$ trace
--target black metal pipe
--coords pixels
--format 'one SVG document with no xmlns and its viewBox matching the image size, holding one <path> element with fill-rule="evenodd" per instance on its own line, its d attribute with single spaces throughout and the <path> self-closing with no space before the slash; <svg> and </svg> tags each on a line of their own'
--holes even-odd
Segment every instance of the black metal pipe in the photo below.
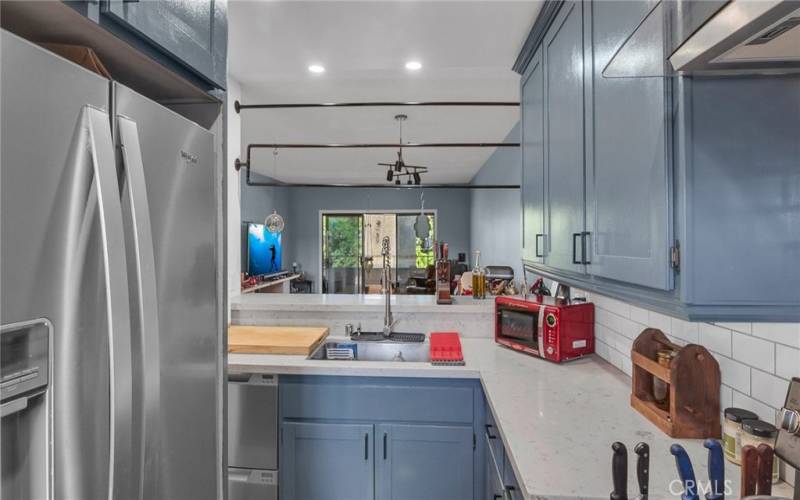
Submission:
<svg viewBox="0 0 800 500">
<path fill-rule="evenodd" d="M 251 149 L 309 149 L 332 148 L 390 148 L 394 149 L 399 148 L 435 148 L 439 147 L 448 148 L 493 147 L 519 147 L 521 143 L 515 142 L 495 142 L 465 143 L 452 142 L 454 143 L 407 143 L 403 144 L 397 143 L 305 143 L 271 144 L 262 143 L 248 144 L 248 154 Z"/>
<path fill-rule="evenodd" d="M 452 107 L 463 106 L 487 107 L 498 106 L 519 106 L 520 102 L 510 101 L 420 101 L 398 102 L 385 101 L 369 102 L 324 103 L 286 103 L 264 104 L 241 104 L 238 100 L 234 102 L 234 109 L 238 114 L 243 109 L 281 109 L 314 108 L 351 107 L 389 107 L 412 106 L 448 106 Z"/>
<path fill-rule="evenodd" d="M 519 189 L 521 185 L 498 185 L 494 184 L 482 185 L 460 184 L 399 184 L 353 184 L 337 183 L 333 184 L 307 183 L 261 182 L 251 181 L 249 177 L 249 168 L 246 180 L 247 186 L 262 187 L 298 187 L 321 188 L 369 188 L 392 189 Z"/>
</svg>

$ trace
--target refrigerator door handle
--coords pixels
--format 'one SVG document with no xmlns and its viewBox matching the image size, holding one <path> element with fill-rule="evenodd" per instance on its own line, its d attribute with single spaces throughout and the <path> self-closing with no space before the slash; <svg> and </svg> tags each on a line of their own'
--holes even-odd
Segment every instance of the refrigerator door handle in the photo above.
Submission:
<svg viewBox="0 0 800 500">
<path fill-rule="evenodd" d="M 141 397 L 141 452 L 139 456 L 143 493 L 143 499 L 157 496 L 155 490 L 147 491 L 148 486 L 155 488 L 155 482 L 144 478 L 157 478 L 158 456 L 158 436 L 157 431 L 158 405 L 160 400 L 159 357 L 159 317 L 154 250 L 149 203 L 147 195 L 140 141 L 136 122 L 118 114 L 117 119 L 118 142 L 124 170 L 123 204 L 126 208 L 125 213 L 130 219 L 128 232 L 132 237 L 133 264 L 130 290 L 133 307 L 132 315 L 133 335 L 136 341 L 134 386 L 142 384 L 137 388 Z M 146 365 L 154 362 L 154 366 Z"/>
<path fill-rule="evenodd" d="M 88 105 L 83 107 L 83 119 L 89 135 L 89 146 L 99 206 L 106 288 L 106 301 L 108 312 L 109 366 L 110 384 L 109 494 L 109 498 L 134 498 L 138 497 L 137 486 L 131 479 L 133 459 L 132 414 L 133 414 L 130 315 L 124 235 L 122 231 L 122 212 L 119 196 L 119 187 L 108 113 Z"/>
</svg>

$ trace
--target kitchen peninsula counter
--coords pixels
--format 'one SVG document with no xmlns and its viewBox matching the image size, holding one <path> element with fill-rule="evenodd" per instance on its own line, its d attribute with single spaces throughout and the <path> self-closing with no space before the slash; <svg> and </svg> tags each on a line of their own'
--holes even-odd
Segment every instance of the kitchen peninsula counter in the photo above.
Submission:
<svg viewBox="0 0 800 500">
<path fill-rule="evenodd" d="M 496 345 L 491 339 L 466 339 L 462 341 L 466 365 L 453 367 L 433 366 L 427 363 L 309 360 L 302 356 L 232 354 L 228 356 L 229 371 L 311 375 L 459 378 L 480 379 L 489 407 L 497 422 L 499 432 L 506 448 L 506 456 L 514 471 L 526 499 L 564 499 L 607 498 L 611 488 L 611 442 L 618 440 L 624 442 L 629 450 L 629 493 L 635 490 L 635 444 L 643 440 L 651 446 L 650 499 L 679 498 L 680 487 L 673 457 L 668 450 L 673 442 L 683 443 L 693 460 L 697 479 L 707 483 L 707 451 L 700 440 L 672 440 L 629 406 L 630 379 L 611 365 L 594 356 L 562 364 L 557 364 L 524 355 Z M 726 479 L 731 479 L 732 499 L 739 488 L 739 468 L 725 462 Z M 791 496 L 784 483 L 775 493 Z"/>
<path fill-rule="evenodd" d="M 356 326 L 360 323 L 365 331 L 378 331 L 382 329 L 385 303 L 383 295 L 309 294 L 249 294 L 231 298 L 231 320 L 232 324 L 291 326 L 329 326 L 332 335 L 343 335 L 346 323 Z M 458 331 L 464 337 L 492 337 L 494 330 L 494 298 L 476 300 L 469 296 L 453 298 L 453 304 L 437 305 L 433 295 L 392 295 L 391 302 L 393 318 L 397 321 L 395 330 L 402 332 Z"/>
</svg>

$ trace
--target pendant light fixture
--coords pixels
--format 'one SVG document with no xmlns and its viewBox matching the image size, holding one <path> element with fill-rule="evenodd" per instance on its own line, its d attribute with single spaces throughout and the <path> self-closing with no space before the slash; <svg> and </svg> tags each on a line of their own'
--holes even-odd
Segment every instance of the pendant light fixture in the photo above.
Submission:
<svg viewBox="0 0 800 500">
<path fill-rule="evenodd" d="M 274 234 L 282 232 L 285 226 L 284 218 L 278 214 L 276 210 L 273 210 L 272 214 L 268 215 L 265 220 L 265 226 L 269 232 Z M 276 176 L 277 174 L 277 163 L 278 151 L 276 147 L 273 151 L 273 179 L 277 180 Z"/>
</svg>

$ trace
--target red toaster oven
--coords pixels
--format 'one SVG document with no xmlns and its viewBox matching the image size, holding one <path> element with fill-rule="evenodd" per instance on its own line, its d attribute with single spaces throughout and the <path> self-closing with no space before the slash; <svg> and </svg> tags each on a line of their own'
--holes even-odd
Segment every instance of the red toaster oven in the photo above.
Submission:
<svg viewBox="0 0 800 500">
<path fill-rule="evenodd" d="M 495 338 L 496 342 L 507 347 L 556 362 L 565 361 L 593 353 L 595 349 L 594 330 L 594 307 L 592 303 L 579 302 L 568 304 L 563 304 L 552 297 L 531 296 L 531 300 L 501 296 L 495 299 Z"/>
</svg>

